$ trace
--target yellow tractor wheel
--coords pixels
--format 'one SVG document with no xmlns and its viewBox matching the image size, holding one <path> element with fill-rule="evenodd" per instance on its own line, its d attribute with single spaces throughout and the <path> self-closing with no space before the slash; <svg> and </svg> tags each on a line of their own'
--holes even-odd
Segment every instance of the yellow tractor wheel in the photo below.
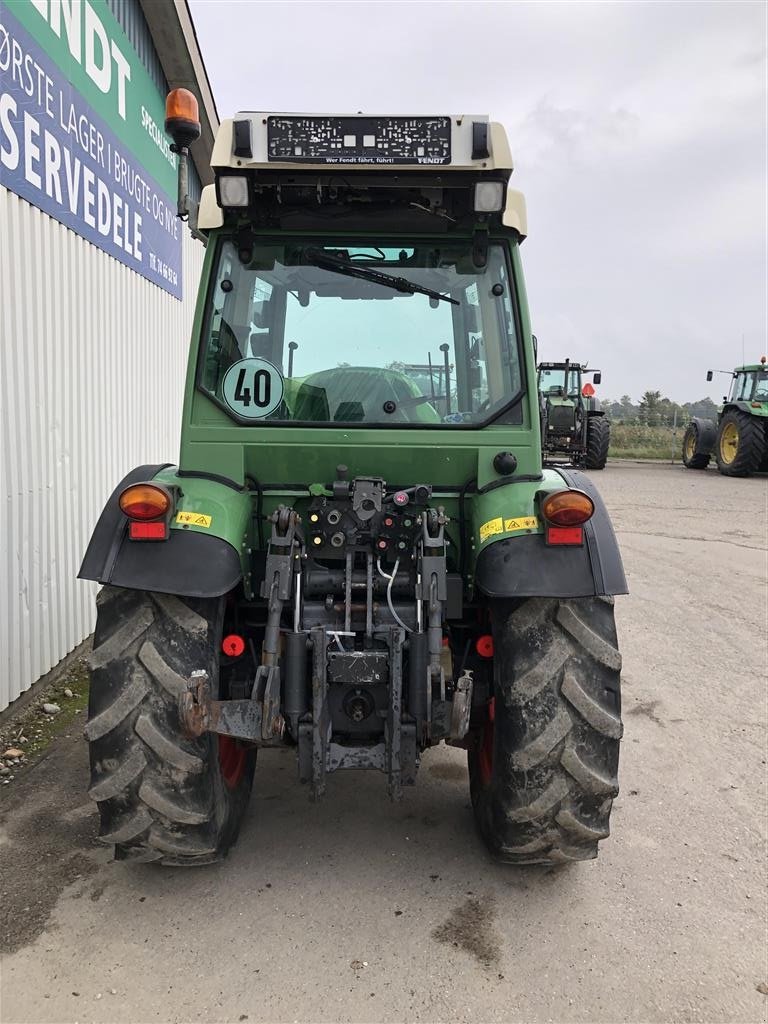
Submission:
<svg viewBox="0 0 768 1024">
<path fill-rule="evenodd" d="M 762 419 L 751 416 L 737 409 L 732 409 L 724 413 L 720 421 L 715 451 L 718 468 L 722 474 L 733 476 L 747 476 L 758 469 L 764 457 L 766 444 L 765 431 Z"/>
</svg>

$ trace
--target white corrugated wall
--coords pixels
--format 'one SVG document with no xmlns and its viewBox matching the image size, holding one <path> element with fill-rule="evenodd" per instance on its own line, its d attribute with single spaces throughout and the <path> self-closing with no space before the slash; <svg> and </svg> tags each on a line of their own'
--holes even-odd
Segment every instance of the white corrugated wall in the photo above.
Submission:
<svg viewBox="0 0 768 1024">
<path fill-rule="evenodd" d="M 75 579 L 91 531 L 109 494 L 127 471 L 141 463 L 177 462 L 186 359 L 204 249 L 185 232 L 183 247 L 184 302 L 179 302 L 5 188 L 0 187 L 0 495 L 4 501 L 0 532 L 0 711 L 59 661 L 93 630 L 96 585 Z"/>
</svg>

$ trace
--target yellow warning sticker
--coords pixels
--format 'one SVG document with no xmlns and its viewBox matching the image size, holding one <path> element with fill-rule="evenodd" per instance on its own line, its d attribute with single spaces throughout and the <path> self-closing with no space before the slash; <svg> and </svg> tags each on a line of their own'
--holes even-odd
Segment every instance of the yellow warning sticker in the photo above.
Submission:
<svg viewBox="0 0 768 1024">
<path fill-rule="evenodd" d="M 198 527 L 209 528 L 212 522 L 212 516 L 201 513 L 186 511 L 179 511 L 176 517 L 176 523 L 186 525 L 193 525 Z"/>
<path fill-rule="evenodd" d="M 496 534 L 500 534 L 504 532 L 504 526 L 502 518 L 499 517 L 482 524 L 479 529 L 479 533 L 481 544 L 489 537 Z"/>
<path fill-rule="evenodd" d="M 495 535 L 526 530 L 535 530 L 540 526 L 538 518 L 534 516 L 527 517 L 509 518 L 504 519 L 500 517 L 490 520 L 480 526 L 479 530 L 480 542 L 483 543 L 490 537 Z"/>
<path fill-rule="evenodd" d="M 539 521 L 537 517 L 533 516 L 508 519 L 504 519 L 504 532 L 512 532 L 516 531 L 537 529 L 539 525 Z"/>
</svg>

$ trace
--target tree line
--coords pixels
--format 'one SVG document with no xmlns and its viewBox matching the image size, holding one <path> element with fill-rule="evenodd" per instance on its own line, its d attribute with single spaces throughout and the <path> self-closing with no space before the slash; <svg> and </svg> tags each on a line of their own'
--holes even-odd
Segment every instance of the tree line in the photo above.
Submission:
<svg viewBox="0 0 768 1024">
<path fill-rule="evenodd" d="M 694 402 L 679 404 L 661 395 L 661 391 L 646 391 L 638 404 L 633 403 L 629 395 L 623 395 L 619 401 L 601 400 L 601 404 L 609 419 L 616 423 L 633 424 L 641 424 L 649 426 L 668 426 L 684 424 L 693 417 L 717 419 L 717 405 L 708 397 Z"/>
</svg>

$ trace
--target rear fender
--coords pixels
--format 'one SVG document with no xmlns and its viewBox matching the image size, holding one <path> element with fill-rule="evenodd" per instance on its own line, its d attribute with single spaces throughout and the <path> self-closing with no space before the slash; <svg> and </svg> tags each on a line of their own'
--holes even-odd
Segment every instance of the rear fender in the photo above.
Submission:
<svg viewBox="0 0 768 1024">
<path fill-rule="evenodd" d="M 697 428 L 697 441 L 695 454 L 710 454 L 713 450 L 715 445 L 717 434 L 717 424 L 712 420 L 703 418 L 693 417 L 690 422 Z"/>
<path fill-rule="evenodd" d="M 577 470 L 558 468 L 543 471 L 541 482 L 519 485 L 519 492 L 512 486 L 477 495 L 474 542 L 478 552 L 475 565 L 475 587 L 486 596 L 500 598 L 557 597 L 568 598 L 625 594 L 628 590 L 618 545 L 605 505 L 590 478 Z M 570 486 L 587 492 L 595 504 L 594 516 L 584 527 L 584 546 L 546 546 L 543 525 L 539 512 L 537 495 Z"/>
<path fill-rule="evenodd" d="M 114 586 L 194 597 L 216 597 L 228 592 L 243 579 L 247 589 L 250 585 L 249 552 L 252 524 L 252 496 L 247 490 L 219 479 L 188 475 L 180 476 L 175 468 L 162 464 L 137 467 L 122 480 L 109 499 L 96 525 L 81 566 L 78 577 Z M 130 541 L 127 529 L 128 521 L 118 506 L 119 495 L 130 483 L 152 480 L 178 489 L 178 497 L 171 521 L 170 537 L 167 541 Z"/>
</svg>

